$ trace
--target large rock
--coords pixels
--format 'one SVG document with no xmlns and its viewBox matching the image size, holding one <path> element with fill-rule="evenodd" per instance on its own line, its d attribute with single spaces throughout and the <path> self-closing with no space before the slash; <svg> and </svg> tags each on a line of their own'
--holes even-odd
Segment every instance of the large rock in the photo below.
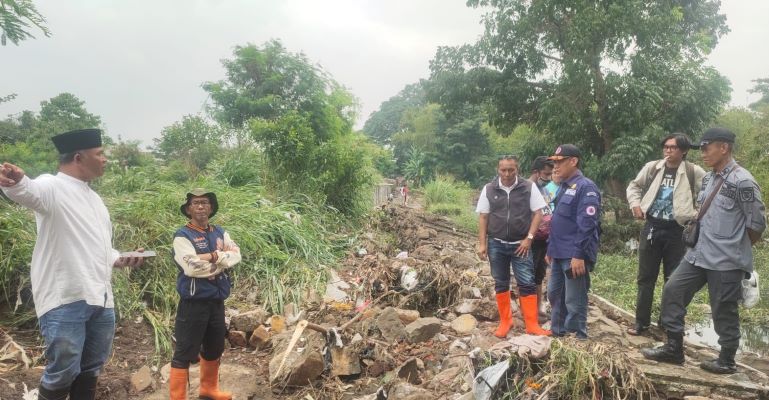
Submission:
<svg viewBox="0 0 769 400">
<path fill-rule="evenodd" d="M 263 349 L 269 346 L 270 342 L 270 334 L 262 324 L 256 329 L 254 330 L 249 340 L 248 344 L 252 347 L 259 349 Z"/>
<path fill-rule="evenodd" d="M 411 343 L 420 343 L 432 339 L 441 329 L 441 321 L 440 319 L 433 317 L 421 318 L 407 325 L 405 329 L 408 338 Z"/>
<path fill-rule="evenodd" d="M 141 392 L 151 386 L 153 382 L 150 367 L 146 366 L 141 367 L 138 371 L 131 375 L 130 379 L 133 391 L 137 393 Z"/>
<path fill-rule="evenodd" d="M 248 343 L 245 332 L 236 330 L 233 330 L 228 333 L 228 338 L 232 347 L 246 347 Z"/>
<path fill-rule="evenodd" d="M 283 357 L 284 353 L 278 352 L 272 359 L 269 364 L 270 384 L 281 386 L 283 382 L 287 386 L 302 386 L 309 385 L 321 375 L 324 369 L 324 365 L 322 357 L 318 351 L 308 351 L 301 353 L 292 351 L 287 358 L 280 375 L 275 375 Z"/>
<path fill-rule="evenodd" d="M 274 315 L 266 322 L 270 327 L 272 332 L 276 334 L 283 333 L 286 329 L 287 323 L 285 318 L 281 315 Z"/>
<path fill-rule="evenodd" d="M 273 351 L 273 356 L 269 364 L 269 375 L 271 384 L 279 386 L 304 386 L 316 380 L 324 370 L 324 364 L 320 351 L 326 343 L 321 334 L 313 331 L 305 331 L 299 341 L 286 357 L 286 361 L 279 375 L 277 373 L 293 332 L 289 331 L 272 337 Z"/>
<path fill-rule="evenodd" d="M 459 334 L 463 335 L 468 334 L 474 330 L 477 326 L 477 319 L 470 314 L 465 314 L 458 317 L 458 318 L 451 322 L 451 326 L 453 330 Z"/>
<path fill-rule="evenodd" d="M 263 309 L 259 308 L 247 312 L 236 315 L 231 318 L 230 327 L 232 329 L 244 332 L 252 332 L 259 326 L 265 323 L 270 314 Z"/>
<path fill-rule="evenodd" d="M 455 268 L 461 270 L 469 269 L 475 267 L 478 262 L 478 258 L 470 253 L 458 253 L 450 259 L 450 265 Z"/>
<path fill-rule="evenodd" d="M 477 308 L 470 313 L 479 320 L 492 321 L 499 321 L 499 314 L 496 303 L 488 300 L 484 300 L 479 303 Z M 514 315 L 518 309 L 516 301 L 511 301 L 511 309 Z M 514 303 L 517 306 L 513 306 Z"/>
<path fill-rule="evenodd" d="M 418 239 L 422 240 L 426 240 L 430 238 L 431 237 L 430 232 L 427 228 L 423 227 L 419 227 L 418 229 L 417 227 L 416 235 Z"/>
<path fill-rule="evenodd" d="M 427 261 L 431 261 L 437 259 L 439 255 L 439 251 L 434 248 L 433 246 L 429 245 L 424 245 L 416 248 L 411 254 L 412 257 L 423 260 Z"/>
<path fill-rule="evenodd" d="M 395 310 L 397 313 L 400 319 L 404 324 L 408 324 L 417 320 L 420 316 L 419 311 L 415 310 L 410 310 L 400 309 L 396 308 Z"/>
<path fill-rule="evenodd" d="M 402 323 L 398 313 L 394 307 L 386 307 L 379 315 L 376 321 L 376 325 L 384 338 L 391 342 L 395 342 L 406 337 L 405 325 Z"/>
<path fill-rule="evenodd" d="M 437 396 L 426 390 L 412 385 L 406 382 L 398 382 L 391 387 L 388 393 L 387 400 L 432 400 L 437 399 Z"/>
<path fill-rule="evenodd" d="M 331 348 L 332 362 L 332 367 L 331 372 L 333 376 L 346 376 L 357 375 L 361 373 L 360 357 L 358 352 L 350 346 L 342 347 L 343 348 L 335 347 Z"/>
<path fill-rule="evenodd" d="M 412 358 L 407 361 L 397 368 L 395 375 L 399 378 L 409 383 L 417 385 L 421 383 L 420 374 L 420 364 L 418 359 Z"/>
</svg>

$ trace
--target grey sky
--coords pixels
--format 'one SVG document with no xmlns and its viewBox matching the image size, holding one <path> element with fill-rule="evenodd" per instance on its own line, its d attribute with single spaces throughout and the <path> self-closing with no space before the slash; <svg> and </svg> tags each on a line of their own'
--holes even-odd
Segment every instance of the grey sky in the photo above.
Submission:
<svg viewBox="0 0 769 400">
<path fill-rule="evenodd" d="M 480 11 L 467 8 L 464 0 L 274 0 L 176 0 L 172 1 L 124 0 L 38 0 L 34 3 L 46 18 L 53 36 L 0 47 L 0 95 L 17 92 L 18 96 L 13 102 L 0 104 L 0 118 L 27 109 L 39 111 L 39 103 L 62 92 L 71 92 L 86 103 L 87 110 L 101 116 L 110 136 L 141 140 L 148 146 L 165 126 L 181 119 L 183 115 L 201 113 L 206 97 L 200 83 L 224 78 L 220 59 L 230 58 L 233 46 L 251 42 L 259 45 L 272 38 L 280 39 L 290 51 L 302 52 L 322 66 L 359 98 L 362 106 L 358 126 L 383 102 L 408 84 L 429 76 L 428 64 L 438 46 L 473 42 L 481 34 Z M 765 51 L 769 38 L 769 0 L 724 0 L 722 8 L 732 32 L 723 39 L 710 58 L 711 64 L 730 79 L 733 87 L 732 105 L 746 105 L 757 98 L 747 93 L 753 79 L 769 76 L 769 52 Z"/>
</svg>

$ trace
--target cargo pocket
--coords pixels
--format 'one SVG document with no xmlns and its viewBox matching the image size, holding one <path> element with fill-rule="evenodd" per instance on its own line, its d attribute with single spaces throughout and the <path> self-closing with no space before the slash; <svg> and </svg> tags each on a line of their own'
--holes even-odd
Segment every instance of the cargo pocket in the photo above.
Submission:
<svg viewBox="0 0 769 400">
<path fill-rule="evenodd" d="M 742 280 L 745 274 L 742 270 L 721 271 L 721 285 L 720 289 L 721 299 L 726 302 L 739 302 L 742 298 Z"/>
</svg>

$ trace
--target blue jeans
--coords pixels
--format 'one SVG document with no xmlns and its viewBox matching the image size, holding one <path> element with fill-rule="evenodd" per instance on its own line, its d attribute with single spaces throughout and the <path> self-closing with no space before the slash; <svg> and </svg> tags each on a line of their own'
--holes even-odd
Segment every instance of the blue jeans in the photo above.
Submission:
<svg viewBox="0 0 769 400">
<path fill-rule="evenodd" d="M 586 262 L 586 273 L 582 276 L 571 279 L 567 276 L 567 272 L 571 273 L 570 268 L 571 259 L 553 259 L 551 265 L 552 270 L 548 284 L 548 298 L 551 305 L 551 329 L 554 336 L 563 336 L 568 333 L 575 333 L 577 338 L 583 339 L 587 338 L 588 291 L 590 286 L 589 270 L 593 268 Z"/>
<path fill-rule="evenodd" d="M 495 281 L 495 289 L 496 293 L 501 293 L 510 290 L 510 277 L 511 265 L 517 284 L 520 296 L 536 295 L 536 285 L 534 281 L 534 268 L 531 250 L 525 257 L 520 257 L 514 254 L 519 245 L 517 244 L 508 244 L 489 238 L 487 250 L 490 264 L 491 273 Z"/>
<path fill-rule="evenodd" d="M 50 390 L 68 389 L 78 375 L 91 376 L 98 376 L 110 353 L 114 335 L 115 323 L 114 309 L 89 305 L 84 301 L 78 301 L 57 307 L 45 313 L 39 320 L 41 332 L 45 342 L 45 355 L 47 362 L 46 368 L 41 379 L 41 385 Z"/>
</svg>

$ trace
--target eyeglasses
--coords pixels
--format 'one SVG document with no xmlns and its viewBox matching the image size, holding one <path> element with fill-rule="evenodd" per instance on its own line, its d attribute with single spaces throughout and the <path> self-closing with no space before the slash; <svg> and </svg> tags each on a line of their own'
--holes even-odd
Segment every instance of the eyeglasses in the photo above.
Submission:
<svg viewBox="0 0 769 400">
<path fill-rule="evenodd" d="M 664 145 L 663 148 L 663 150 L 678 150 L 679 148 L 678 146 L 674 145 Z"/>
<path fill-rule="evenodd" d="M 193 200 L 191 203 L 192 206 L 209 206 L 211 205 L 210 201 L 206 200 Z"/>
</svg>

